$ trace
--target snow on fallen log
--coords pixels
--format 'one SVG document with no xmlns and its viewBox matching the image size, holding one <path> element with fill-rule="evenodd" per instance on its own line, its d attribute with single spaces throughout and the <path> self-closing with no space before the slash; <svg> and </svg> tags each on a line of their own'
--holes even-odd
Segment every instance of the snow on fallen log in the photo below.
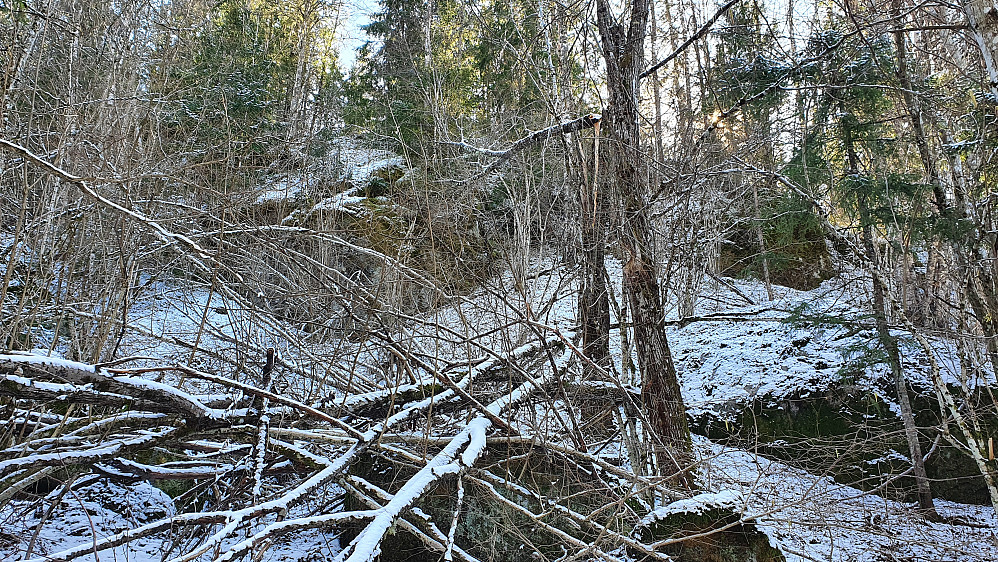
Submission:
<svg viewBox="0 0 998 562">
<path fill-rule="evenodd" d="M 468 424 L 426 468 L 411 479 L 402 489 L 408 490 L 409 497 L 399 494 L 386 506 L 376 511 L 373 521 L 366 529 L 368 538 L 364 540 L 360 553 L 364 556 L 379 545 L 382 538 L 403 510 L 443 476 L 456 473 L 472 465 L 482 453 L 487 443 L 486 434 L 492 423 L 484 413 Z M 226 521 L 226 525 L 195 550 L 182 556 L 174 558 L 169 562 L 188 562 L 197 558 L 220 544 L 238 528 L 250 515 L 257 516 L 276 512 L 272 507 L 284 501 L 284 508 L 276 510 L 280 514 L 286 513 L 289 506 L 299 502 L 302 495 L 344 473 L 385 431 L 436 404 L 444 403 L 460 397 L 454 388 L 448 388 L 438 394 L 416 402 L 371 428 L 340 457 L 290 494 L 263 504 L 232 513 Z M 526 398 L 534 390 L 549 382 L 550 374 L 526 382 L 488 406 L 489 414 L 496 416 Z M 286 521 L 267 525 L 252 537 L 253 544 L 258 544 L 269 537 L 289 531 Z M 324 462 L 322 458 L 287 443 L 277 442 L 276 446 L 298 453 L 314 462 Z M 459 388 L 464 389 L 473 378 L 473 372 L 454 384 Z M 236 555 L 229 549 L 216 560 L 225 561 L 233 559 Z M 567 352 L 561 362 L 562 367 L 572 355 Z M 345 552 L 356 546 L 352 543 Z M 408 502 L 402 501 L 399 497 L 407 498 Z M 241 543 L 240 550 L 248 546 Z M 308 523 L 309 518 L 299 520 Z"/>
<path fill-rule="evenodd" d="M 14 476 L 5 481 L 0 481 L 0 506 L 3 506 L 9 500 L 22 490 L 30 486 L 47 477 L 59 468 L 51 465 L 50 467 L 45 467 L 33 472 L 28 472 L 24 471 L 16 472 Z"/>
<path fill-rule="evenodd" d="M 478 417 L 453 439 L 450 444 L 446 447 L 404 485 L 388 504 L 378 511 L 378 515 L 350 544 L 334 561 L 350 561 L 373 560 L 380 552 L 380 544 L 385 534 L 403 511 L 411 506 L 433 485 L 446 475 L 457 474 L 462 468 L 460 464 L 454 461 L 460 449 L 471 440 L 472 431 L 482 431 L 491 424 L 485 417 Z"/>
<path fill-rule="evenodd" d="M 93 366 L 57 358 L 33 355 L 11 354 L 0 354 L 0 392 L 15 396 L 19 386 L 29 399 L 41 393 L 50 398 L 67 400 L 77 395 L 81 401 L 103 399 L 114 402 L 124 399 L 144 401 L 142 405 L 157 411 L 173 411 L 193 420 L 204 419 L 216 421 L 239 416 L 241 412 L 221 410 L 207 407 L 192 395 L 169 385 L 137 377 L 123 375 L 109 376 Z M 68 383 L 54 383 L 38 380 L 51 377 Z"/>
<path fill-rule="evenodd" d="M 190 562 L 220 548 L 222 560 L 231 560 L 272 537 L 297 529 L 329 526 L 350 520 L 369 519 L 363 538 L 343 553 L 355 560 L 369 560 L 389 528 L 398 521 L 400 515 L 445 476 L 462 473 L 477 461 L 485 449 L 490 428 L 506 428 L 501 415 L 553 380 L 553 372 L 527 381 L 486 406 L 476 401 L 477 415 L 442 450 L 383 507 L 371 511 L 284 520 L 288 512 L 343 475 L 369 448 L 381 446 L 379 440 L 387 431 L 442 404 L 466 400 L 475 375 L 534 347 L 527 345 L 503 357 L 497 354 L 478 365 L 469 365 L 461 378 L 449 379 L 445 388 L 431 396 L 400 405 L 399 411 L 362 432 L 319 410 L 262 389 L 206 373 L 196 373 L 185 368 L 107 369 L 43 356 L 15 354 L 0 355 L 0 376 L 5 383 L 46 392 L 45 397 L 61 396 L 69 401 L 87 391 L 128 401 L 132 408 L 146 407 L 173 412 L 187 419 L 187 426 L 135 430 L 100 443 L 88 443 L 91 435 L 129 419 L 144 424 L 161 424 L 171 417 L 145 410 L 117 414 L 85 424 L 85 430 L 51 440 L 48 436 L 22 444 L 14 454 L 35 453 L 0 462 L 0 473 L 17 473 L 19 481 L 27 470 L 69 462 L 93 464 L 98 472 L 129 477 L 185 479 L 209 478 L 221 473 L 263 467 L 261 453 L 264 447 L 282 453 L 301 467 L 315 467 L 309 476 L 271 498 L 237 509 L 174 516 L 45 556 L 44 560 L 68 560 L 118 547 L 137 539 L 185 525 L 214 525 L 213 531 L 194 548 L 175 556 L 171 562 Z M 333 426 L 329 429 L 293 429 L 287 436 L 321 443 L 336 434 L 343 447 L 334 455 L 315 454 L 296 443 L 283 442 L 268 435 L 265 441 L 258 440 L 256 465 L 227 462 L 154 466 L 116 458 L 128 449 L 146 448 L 158 439 L 172 439 L 203 419 L 209 428 L 241 421 L 250 412 L 217 410 L 204 404 L 198 396 L 141 376 L 148 372 L 176 369 L 257 397 L 262 405 L 269 399 Z M 220 455 L 222 443 L 184 441 L 182 446 L 195 451 L 202 446 Z M 234 535 L 249 526 L 257 526 L 248 538 L 240 537 L 232 547 Z M 562 369 L 572 354 L 567 352 L 557 368 Z M 439 529 L 425 537 L 440 541 Z"/>
<path fill-rule="evenodd" d="M 676 514 L 692 514 L 696 515 L 703 514 L 715 509 L 722 509 L 740 512 L 746 501 L 744 495 L 735 490 L 723 490 L 716 493 L 702 493 L 686 499 L 682 499 L 659 507 L 640 520 L 639 525 L 644 526 L 649 526 L 660 520 Z"/>
<path fill-rule="evenodd" d="M 374 510 L 363 510 L 342 512 L 285 520 L 274 524 L 229 548 L 222 556 L 215 558 L 216 562 L 226 562 L 238 558 L 255 549 L 262 543 L 272 538 L 289 532 L 310 529 L 330 527 L 344 523 L 372 518 L 378 513 Z"/>
<path fill-rule="evenodd" d="M 115 457 L 130 449 L 149 446 L 178 432 L 178 428 L 169 427 L 154 431 L 140 430 L 137 435 L 110 440 L 99 445 L 80 449 L 33 455 L 0 461 L 0 476 L 5 475 L 18 469 L 35 466 L 48 466 L 76 464 L 98 461 Z"/>
<path fill-rule="evenodd" d="M 363 434 L 341 420 L 337 418 L 301 402 L 274 392 L 269 389 L 263 389 L 225 377 L 195 370 L 188 367 L 173 365 L 174 366 L 141 369 L 140 372 L 174 370 L 182 373 L 187 376 L 226 386 L 250 395 L 280 404 L 327 422 L 343 430 L 358 439 L 364 439 Z"/>
<path fill-rule="evenodd" d="M 105 463 L 99 463 L 93 466 L 98 471 L 122 477 L 148 480 L 163 479 L 177 480 L 214 478 L 219 474 L 235 470 L 235 465 L 223 463 L 210 463 L 187 467 L 168 467 L 149 465 L 122 458 L 117 458 Z"/>
<path fill-rule="evenodd" d="M 433 522 L 430 516 L 417 507 L 413 507 L 411 511 L 412 517 L 404 516 L 397 521 L 396 526 L 414 535 L 426 546 L 431 550 L 446 554 L 448 547 L 448 537 Z M 383 508 L 382 502 L 390 501 L 393 495 L 373 484 L 355 475 L 351 475 L 343 484 L 345 489 L 361 501 L 367 504 L 375 511 Z M 451 552 L 464 562 L 479 562 L 481 561 L 455 544 Z M 367 494 L 368 490 L 379 498 L 377 499 Z M 361 490 L 359 486 L 363 486 L 366 490 Z"/>
<path fill-rule="evenodd" d="M 170 562 L 187 562 L 195 559 L 217 545 L 234 532 L 241 522 L 251 515 L 258 516 L 276 512 L 283 515 L 289 507 L 298 503 L 319 486 L 329 482 L 343 474 L 376 440 L 377 436 L 389 428 L 434 405 L 451 400 L 456 396 L 449 388 L 435 397 L 431 397 L 413 404 L 364 433 L 364 438 L 354 443 L 348 450 L 305 483 L 281 498 L 260 504 L 255 510 L 248 508 L 232 514 L 227 525 L 217 532 L 196 550 L 183 556 L 172 559 Z M 272 523 L 254 535 L 260 541 L 274 533 L 286 533 L 286 528 L 279 523 Z M 285 443 L 277 444 L 303 454 L 315 462 L 329 463 L 327 460 Z M 227 553 L 223 553 L 221 559 L 228 560 Z"/>
<path fill-rule="evenodd" d="M 49 402 L 68 402 L 120 408 L 125 406 L 157 414 L 150 415 L 179 414 L 189 416 L 191 410 L 196 410 L 195 406 L 179 408 L 174 403 L 140 398 L 125 393 L 96 390 L 93 383 L 80 384 L 47 382 L 14 374 L 0 374 L 0 395 L 9 396 L 16 399 Z M 38 427 L 37 430 L 46 431 L 64 423 L 61 418 L 52 425 Z M 30 423 L 27 419 L 14 419 L 15 423 Z M 16 369 L 15 372 L 23 372 L 23 369 Z M 0 373 L 4 369 L 0 364 Z"/>
<path fill-rule="evenodd" d="M 7 360 L 23 364 L 36 365 L 43 365 L 62 368 L 73 369 L 94 373 L 96 370 L 95 366 L 89 364 L 68 360 L 63 358 L 33 353 L 19 352 L 15 351 L 5 354 L 0 354 L 0 361 Z"/>
<path fill-rule="evenodd" d="M 487 412 L 475 418 L 451 440 L 449 444 L 403 485 L 390 501 L 379 511 L 377 517 L 336 557 L 335 562 L 371 562 L 380 552 L 380 545 L 385 535 L 404 510 L 410 509 L 421 496 L 445 476 L 458 473 L 463 469 L 472 467 L 482 453 L 487 443 L 486 432 L 492 426 L 491 418 L 499 416 L 510 408 L 526 399 L 533 391 L 541 388 L 555 378 L 555 371 L 547 371 L 544 375 L 527 381 L 487 406 Z M 569 349 L 558 362 L 557 368 L 562 369 L 573 355 Z"/>
<path fill-rule="evenodd" d="M 319 488 L 343 474 L 377 439 L 385 431 L 426 410 L 431 406 L 452 400 L 457 395 L 448 388 L 437 395 L 408 405 L 397 413 L 363 433 L 363 439 L 356 440 L 349 448 L 332 460 L 308 452 L 291 444 L 272 441 L 273 446 L 295 452 L 324 467 L 293 489 L 272 500 L 237 510 L 184 514 L 155 522 L 99 540 L 34 559 L 29 562 L 66 561 L 119 546 L 145 536 L 168 530 L 175 526 L 216 524 L 223 523 L 223 527 L 193 551 L 175 558 L 170 562 L 183 562 L 195 559 L 212 549 L 220 545 L 247 521 L 274 514 L 282 517 L 292 507 L 306 500 Z M 288 526 L 274 523 L 256 534 L 262 536 L 286 532 Z M 459 384 L 467 385 L 467 380 L 462 380 Z"/>
<path fill-rule="evenodd" d="M 134 540 L 182 526 L 215 524 L 224 522 L 231 512 L 220 511 L 218 512 L 202 512 L 182 514 L 150 523 L 136 528 L 124 531 L 97 541 L 85 542 L 77 546 L 52 554 L 29 559 L 23 562 L 63 562 L 126 544 Z"/>
<path fill-rule="evenodd" d="M 216 533 L 191 553 L 173 559 L 169 562 L 190 562 L 216 546 L 235 531 L 242 522 L 251 516 L 256 517 L 276 512 L 282 517 L 292 505 L 296 505 L 308 497 L 314 490 L 340 476 L 376 441 L 377 436 L 389 428 L 428 408 L 433 404 L 449 400 L 453 397 L 453 393 L 448 390 L 435 397 L 428 398 L 410 406 L 364 433 L 362 439 L 358 441 L 331 463 L 311 454 L 312 460 L 329 463 L 326 467 L 291 492 L 276 499 L 254 506 L 233 513 L 226 526 Z M 273 523 L 257 533 L 262 537 L 269 536 L 270 532 L 284 531 L 278 523 Z"/>
<path fill-rule="evenodd" d="M 326 467 L 312 476 L 293 490 L 275 499 L 238 510 L 228 512 L 225 520 L 226 524 L 197 548 L 179 557 L 172 558 L 171 562 L 184 562 L 193 560 L 219 545 L 247 520 L 275 513 L 282 517 L 286 514 L 289 508 L 305 500 L 316 490 L 341 474 L 349 467 L 359 450 L 365 444 L 357 443 L 337 459 L 328 463 Z"/>
<path fill-rule="evenodd" d="M 66 436 L 75 436 L 88 434 L 97 431 L 102 431 L 107 427 L 126 422 L 147 421 L 158 420 L 164 418 L 167 414 L 129 410 L 131 411 L 119 412 L 102 419 L 97 420 L 82 426 L 66 434 Z"/>
</svg>

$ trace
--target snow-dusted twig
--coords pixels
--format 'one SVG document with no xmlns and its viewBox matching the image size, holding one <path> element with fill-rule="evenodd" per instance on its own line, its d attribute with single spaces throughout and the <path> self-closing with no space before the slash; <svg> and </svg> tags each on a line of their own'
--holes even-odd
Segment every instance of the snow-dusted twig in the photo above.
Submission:
<svg viewBox="0 0 998 562">
<path fill-rule="evenodd" d="M 456 533 L 464 498 L 464 493 L 463 474 L 459 474 L 457 480 L 457 494 L 456 505 L 446 541 L 446 547 L 443 558 L 445 562 L 452 562 L 454 553 Z"/>
<path fill-rule="evenodd" d="M 286 520 L 270 525 L 263 530 L 229 548 L 225 553 L 215 559 L 215 562 L 227 562 L 238 558 L 254 550 L 263 543 L 283 534 L 310 529 L 331 527 L 354 521 L 359 521 L 371 518 L 376 515 L 376 511 L 372 510 L 347 511 Z"/>
<path fill-rule="evenodd" d="M 234 471 L 236 467 L 232 464 L 218 463 L 211 463 L 188 467 L 176 467 L 166 468 L 159 466 L 149 465 L 122 458 L 115 458 L 105 463 L 98 463 L 94 465 L 95 470 L 109 475 L 134 479 L 159 480 L 217 479 L 220 475 Z"/>
<path fill-rule="evenodd" d="M 193 396 L 172 386 L 137 377 L 123 376 L 109 376 L 89 365 L 60 359 L 35 355 L 7 354 L 0 356 L 0 376 L 5 383 L 0 383 L 0 391 L 16 386 L 24 387 L 25 392 L 41 392 L 49 394 L 67 393 L 67 398 L 71 398 L 74 393 L 80 395 L 80 401 L 92 392 L 96 396 L 106 395 L 110 399 L 120 400 L 125 397 L 142 401 L 142 407 L 155 411 L 173 411 L 193 420 L 222 420 L 235 414 L 232 412 L 214 409 L 206 406 Z M 41 382 L 45 379 L 63 380 L 67 383 Z"/>
<path fill-rule="evenodd" d="M 594 555 L 609 562 L 622 562 L 621 558 L 609 554 L 603 551 L 596 546 L 581 540 L 544 520 L 544 517 L 533 512 L 506 497 L 489 484 L 483 482 L 482 488 L 489 492 L 492 498 L 508 509 L 526 517 L 537 529 L 542 529 L 581 552 L 590 552 Z M 665 560 L 673 560 L 668 555 L 651 551 L 646 553 L 654 559 Z"/>
<path fill-rule="evenodd" d="M 674 49 L 673 52 L 641 73 L 639 78 L 644 78 L 654 73 L 660 68 L 672 60 L 687 49 L 691 45 L 696 41 L 706 35 L 715 23 L 731 8 L 742 0 L 729 0 L 726 4 L 719 8 L 712 17 L 705 22 L 697 31 L 679 46 Z"/>
<path fill-rule="evenodd" d="M 507 149 L 500 151 L 476 147 L 463 143 L 446 143 L 487 155 L 494 158 L 476 177 L 481 177 L 493 171 L 508 160 L 528 147 L 560 134 L 566 134 L 594 127 L 603 117 L 599 114 L 591 113 L 567 122 L 560 123 L 534 132 L 513 142 Z"/>
<path fill-rule="evenodd" d="M 447 536 L 441 531 L 428 515 L 418 508 L 413 508 L 410 516 L 401 516 L 396 525 L 414 535 L 430 549 L 439 552 L 444 553 L 446 549 Z M 375 510 L 382 509 L 384 504 L 392 499 L 393 495 L 366 480 L 352 475 L 343 484 L 345 489 L 355 497 Z M 479 562 L 481 561 L 460 547 L 455 545 L 451 552 L 464 562 Z M 370 496 L 367 492 L 374 494 L 377 498 Z"/>
<path fill-rule="evenodd" d="M 254 502 L 258 501 L 262 489 L 268 438 L 268 434 L 270 426 L 270 417 L 267 413 L 270 400 L 268 396 L 258 396 L 254 399 L 253 408 L 260 413 L 255 455 L 254 462 L 252 497 Z M 266 363 L 263 372 L 263 380 L 262 391 L 269 393 L 272 386 L 275 356 L 275 349 L 270 347 L 267 351 Z"/>
<path fill-rule="evenodd" d="M 168 529 L 176 525 L 202 525 L 210 523 L 225 523 L 222 527 L 198 547 L 174 559 L 177 562 L 191 560 L 220 545 L 245 522 L 272 514 L 282 515 L 291 507 L 300 503 L 309 497 L 319 488 L 327 484 L 342 474 L 375 442 L 378 435 L 434 405 L 453 399 L 456 393 L 448 388 L 435 396 L 406 405 L 396 414 L 365 432 L 337 457 L 332 459 L 318 457 L 284 442 L 273 442 L 273 447 L 315 464 L 321 465 L 321 469 L 292 489 L 269 501 L 230 511 L 192 514 L 165 519 L 101 540 L 85 547 L 68 549 L 48 556 L 50 560 L 67 560 L 127 543 L 132 540 Z M 179 428 L 166 428 L 159 432 L 142 432 L 139 436 L 115 439 L 87 449 L 73 452 L 25 457 L 0 463 L 0 471 L 12 471 L 20 468 L 64 463 L 73 459 L 83 462 L 94 462 L 115 457 L 127 447 L 147 446 L 151 443 L 168 437 L 177 432 Z M 36 356 L 13 356 L 0 365 L 11 365 L 24 369 L 54 369 L 72 379 L 101 377 L 100 382 L 114 381 L 131 389 L 151 390 L 174 398 L 191 396 L 164 385 L 136 377 L 98 375 L 93 366 Z M 293 523 L 276 529 L 293 528 Z M 185 398 L 188 406 L 193 398 Z M 194 476 L 194 470 L 184 476 Z M 184 446 L 194 447 L 193 442 Z"/>
<path fill-rule="evenodd" d="M 111 372 L 138 374 L 152 372 L 175 371 L 182 373 L 186 376 L 220 384 L 300 411 L 308 415 L 327 422 L 339 428 L 358 439 L 363 439 L 363 434 L 348 424 L 317 409 L 285 396 L 279 395 L 267 389 L 263 389 L 222 376 L 196 370 L 186 366 L 176 365 L 134 369 L 111 370 Z"/>
<path fill-rule="evenodd" d="M 57 465 L 42 468 L 25 473 L 17 474 L 15 478 L 11 478 L 10 482 L 4 481 L 0 481 L 0 488 L 4 488 L 0 492 L 0 507 L 4 506 L 12 497 L 30 486 L 47 477 L 58 469 Z"/>
<path fill-rule="evenodd" d="M 91 543 L 85 543 L 62 551 L 31 559 L 24 562 L 64 562 L 126 544 L 135 540 L 169 530 L 175 527 L 215 524 L 224 522 L 232 512 L 218 511 L 220 512 L 202 512 L 183 514 L 153 522 L 133 529 L 127 530 Z"/>
<path fill-rule="evenodd" d="M 353 445 L 338 458 L 304 484 L 280 498 L 261 504 L 255 508 L 247 508 L 239 512 L 233 512 L 232 521 L 193 552 L 174 559 L 170 562 L 186 562 L 194 559 L 221 543 L 225 538 L 232 534 L 241 522 L 251 515 L 256 516 L 271 512 L 285 513 L 288 507 L 302 501 L 308 493 L 339 476 L 356 461 L 363 452 L 373 444 L 376 436 L 388 428 L 398 424 L 435 403 L 433 397 L 408 406 L 408 407 L 365 433 L 364 438 Z M 436 397 L 436 402 L 449 400 L 453 393 L 449 390 Z M 259 532 L 265 534 L 272 524 Z"/>
<path fill-rule="evenodd" d="M 4 139 L 0 139 L 0 147 L 4 148 L 21 156 L 32 163 L 64 181 L 76 185 L 82 193 L 102 205 L 149 228 L 161 239 L 169 244 L 179 242 L 188 249 L 193 251 L 202 259 L 212 259 L 211 254 L 187 236 L 170 231 L 157 222 L 138 212 L 124 207 L 108 199 L 92 189 L 85 178 L 74 175 L 32 152 L 28 149 L 20 145 Z"/>
</svg>

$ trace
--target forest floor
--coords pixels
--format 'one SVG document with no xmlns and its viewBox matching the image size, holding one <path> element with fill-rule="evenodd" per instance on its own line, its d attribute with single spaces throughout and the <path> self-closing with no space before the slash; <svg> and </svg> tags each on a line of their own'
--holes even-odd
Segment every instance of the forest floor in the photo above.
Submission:
<svg viewBox="0 0 998 562">
<path fill-rule="evenodd" d="M 765 289 L 758 281 L 728 279 L 704 283 L 693 319 L 670 318 L 669 338 L 691 418 L 707 416 L 734 423 L 741 408 L 756 399 L 776 401 L 785 396 L 821 391 L 836 381 L 852 353 L 870 343 L 871 335 L 821 318 L 862 318 L 864 284 L 846 274 L 807 292 L 775 286 L 776 298 L 768 302 Z M 991 506 L 966 505 L 939 500 L 937 507 L 945 522 L 926 522 L 914 512 L 913 505 L 890 500 L 837 482 L 829 474 L 813 474 L 747 449 L 723 445 L 698 435 L 695 445 L 699 461 L 698 478 L 704 492 L 722 492 L 737 499 L 745 520 L 753 520 L 789 560 L 935 560 L 998 561 L 998 521 Z M 52 491 L 49 503 L 17 498 L 0 509 L 0 559 L 15 560 L 31 540 L 35 556 L 42 556 L 175 514 L 171 496 L 148 483 L 122 485 L 82 479 L 70 492 L 57 497 L 62 487 Z M 516 282 L 509 271 L 470 296 L 456 297 L 450 305 L 425 314 L 405 330 L 411 345 L 434 347 L 441 356 L 464 357 L 476 354 L 455 343 L 448 346 L 439 342 L 440 326 L 467 333 L 473 326 L 483 346 L 512 348 L 526 338 L 525 329 L 492 331 L 530 310 L 552 332 L 570 329 L 575 319 L 574 281 L 553 259 L 543 258 L 530 262 L 524 270 L 530 283 Z M 222 296 L 163 282 L 133 307 L 129 322 L 135 328 L 122 340 L 121 354 L 155 357 L 159 361 L 188 361 L 191 352 L 170 338 L 190 340 L 199 332 L 200 345 L 210 350 L 248 341 L 247 357 L 267 346 L 276 346 L 286 359 L 304 366 L 310 359 L 282 348 L 282 336 L 261 332 L 243 312 L 229 307 Z M 266 554 L 265 560 L 290 560 L 304 555 L 329 557 L 340 548 L 336 534 L 309 529 L 281 539 Z M 106 560 L 160 560 L 180 554 L 169 540 L 149 537 L 100 556 Z M 343 369 L 365 368 L 373 372 L 383 360 L 355 342 L 325 343 L 340 349 Z M 299 516 L 324 508 L 341 490 L 334 486 L 294 509 Z M 885 370 L 880 366 L 867 367 L 852 383 L 881 391 Z M 612 344 L 624 387 L 636 387 L 636 376 L 624 364 L 618 331 Z M 912 377 L 924 376 L 924 358 L 908 346 L 905 361 Z M 610 441 L 599 453 L 611 462 L 627 465 L 622 444 Z M 610 260 L 608 265 L 619 292 L 620 264 Z M 285 385 L 307 384 L 288 376 Z M 539 427 L 535 411 L 527 422 Z"/>
</svg>

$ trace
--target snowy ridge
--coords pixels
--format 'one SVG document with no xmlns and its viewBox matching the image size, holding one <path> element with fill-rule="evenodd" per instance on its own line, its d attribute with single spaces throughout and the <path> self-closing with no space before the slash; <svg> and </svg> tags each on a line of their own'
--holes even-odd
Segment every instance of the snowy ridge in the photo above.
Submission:
<svg viewBox="0 0 998 562">
<path fill-rule="evenodd" d="M 913 505 L 899 503 L 837 483 L 831 477 L 814 475 L 746 451 L 723 446 L 698 437 L 694 439 L 703 456 L 706 487 L 721 493 L 739 494 L 745 501 L 743 519 L 752 520 L 786 556 L 788 562 L 825 561 L 910 560 L 976 562 L 998 560 L 998 545 L 994 534 L 998 524 L 993 508 L 958 504 L 936 499 L 937 510 L 950 521 L 938 523 L 926 521 L 916 514 Z"/>
</svg>

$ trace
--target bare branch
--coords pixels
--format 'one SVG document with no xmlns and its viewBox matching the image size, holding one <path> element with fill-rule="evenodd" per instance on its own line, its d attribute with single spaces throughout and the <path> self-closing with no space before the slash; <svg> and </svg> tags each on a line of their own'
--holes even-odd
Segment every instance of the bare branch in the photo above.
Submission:
<svg viewBox="0 0 998 562">
<path fill-rule="evenodd" d="M 212 255 L 195 242 L 186 236 L 170 231 L 155 221 L 136 211 L 124 207 L 110 200 L 93 190 L 84 178 L 74 175 L 32 152 L 28 149 L 16 143 L 0 138 L 0 147 L 19 155 L 39 167 L 61 179 L 77 186 L 84 194 L 102 205 L 138 222 L 148 227 L 165 242 L 170 243 L 178 242 L 195 252 L 201 259 L 211 259 Z"/>
<path fill-rule="evenodd" d="M 660 68 L 665 65 L 683 52 L 696 41 L 705 36 L 712 26 L 731 8 L 742 0 L 729 0 L 727 3 L 717 10 L 713 16 L 691 36 L 671 53 L 663 59 L 641 73 L 638 78 L 644 78 L 654 73 Z"/>
<path fill-rule="evenodd" d="M 485 154 L 497 158 L 486 166 L 479 176 L 484 176 L 491 172 L 520 152 L 530 146 L 545 141 L 555 135 L 572 133 L 592 127 L 603 118 L 600 114 L 591 113 L 579 118 L 552 126 L 532 133 L 516 141 L 507 149 L 499 151 L 474 147 L 465 143 L 447 143 Z"/>
</svg>

